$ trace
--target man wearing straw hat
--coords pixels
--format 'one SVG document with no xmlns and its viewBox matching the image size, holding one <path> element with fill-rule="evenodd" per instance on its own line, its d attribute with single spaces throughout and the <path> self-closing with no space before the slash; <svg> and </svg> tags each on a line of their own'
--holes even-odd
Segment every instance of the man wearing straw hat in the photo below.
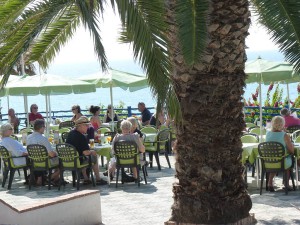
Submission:
<svg viewBox="0 0 300 225">
<path fill-rule="evenodd" d="M 73 145 L 75 147 L 79 154 L 79 156 L 86 156 L 91 155 L 92 159 L 93 166 L 93 170 L 95 174 L 96 178 L 96 184 L 99 185 L 104 185 L 108 182 L 100 178 L 99 168 L 98 161 L 97 153 L 93 150 L 90 150 L 90 148 L 87 140 L 85 136 L 87 132 L 87 130 L 90 125 L 90 123 L 87 117 L 83 116 L 80 117 L 80 118 L 75 121 L 75 129 L 69 132 L 68 137 L 66 141 L 66 143 Z M 87 169 L 83 169 L 82 172 L 84 179 L 84 184 L 91 184 L 91 179 L 90 181 L 87 175 L 86 170 Z"/>
</svg>

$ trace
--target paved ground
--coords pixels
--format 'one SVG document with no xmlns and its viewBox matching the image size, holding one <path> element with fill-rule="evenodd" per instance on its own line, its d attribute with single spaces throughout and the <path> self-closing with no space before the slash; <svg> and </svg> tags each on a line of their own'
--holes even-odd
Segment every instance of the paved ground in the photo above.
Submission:
<svg viewBox="0 0 300 225">
<path fill-rule="evenodd" d="M 162 170 L 158 171 L 156 167 L 152 169 L 148 168 L 148 184 L 146 185 L 142 181 L 141 188 L 137 188 L 137 184 L 131 183 L 120 184 L 118 188 L 115 188 L 115 181 L 109 186 L 99 186 L 94 189 L 100 189 L 101 199 L 102 216 L 104 225 L 151 225 L 161 225 L 170 218 L 171 212 L 170 208 L 173 202 L 172 195 L 172 184 L 175 180 L 174 175 L 174 157 L 171 155 L 172 169 L 167 168 L 167 163 L 161 155 L 162 165 Z M 258 224 L 300 224 L 300 191 L 290 192 L 287 197 L 279 187 L 275 193 L 269 193 L 265 192 L 260 196 L 256 186 L 255 180 L 250 177 L 248 178 L 249 186 L 249 192 L 251 195 L 253 206 L 251 213 L 255 213 L 255 217 L 258 221 Z M 34 204 L 40 200 L 66 194 L 76 191 L 69 183 L 64 190 L 58 191 L 55 187 L 49 192 L 46 187 L 33 188 L 32 191 L 28 191 L 28 187 L 23 185 L 23 180 L 16 175 L 12 190 L 8 191 L 0 187 L 0 198 L 8 202 L 13 206 Z M 281 184 L 282 180 L 278 178 L 275 181 L 277 185 Z M 81 186 L 80 189 L 85 189 L 92 188 L 92 186 Z"/>
</svg>

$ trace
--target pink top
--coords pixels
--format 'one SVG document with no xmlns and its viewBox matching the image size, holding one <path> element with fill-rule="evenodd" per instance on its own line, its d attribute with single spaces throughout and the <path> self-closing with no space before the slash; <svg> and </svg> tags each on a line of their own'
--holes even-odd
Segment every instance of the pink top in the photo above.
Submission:
<svg viewBox="0 0 300 225">
<path fill-rule="evenodd" d="M 99 127 L 97 123 L 93 122 L 91 122 L 92 127 L 93 125 L 94 130 L 98 130 Z"/>
<path fill-rule="evenodd" d="M 293 126 L 296 125 L 300 125 L 300 119 L 296 118 L 292 116 L 284 116 L 285 122 L 285 127 Z"/>
</svg>

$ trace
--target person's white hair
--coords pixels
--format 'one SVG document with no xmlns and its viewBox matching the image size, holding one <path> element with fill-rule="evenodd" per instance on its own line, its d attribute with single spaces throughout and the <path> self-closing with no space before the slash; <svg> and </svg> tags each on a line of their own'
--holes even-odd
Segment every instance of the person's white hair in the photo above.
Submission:
<svg viewBox="0 0 300 225">
<path fill-rule="evenodd" d="M 279 131 L 283 130 L 285 125 L 285 121 L 283 117 L 281 116 L 276 116 L 274 117 L 273 117 L 271 122 L 272 124 L 272 131 L 276 131 L 275 130 Z"/>
<path fill-rule="evenodd" d="M 6 123 L 7 124 L 3 124 L 1 127 L 1 135 L 3 136 L 6 131 L 14 128 L 12 126 L 10 123 Z"/>
<path fill-rule="evenodd" d="M 136 118 L 132 117 L 127 118 L 128 121 L 130 121 L 133 127 L 137 127 L 137 122 Z"/>
<path fill-rule="evenodd" d="M 121 130 L 131 130 L 132 125 L 130 121 L 126 120 L 124 120 L 122 121 L 120 126 Z"/>
</svg>

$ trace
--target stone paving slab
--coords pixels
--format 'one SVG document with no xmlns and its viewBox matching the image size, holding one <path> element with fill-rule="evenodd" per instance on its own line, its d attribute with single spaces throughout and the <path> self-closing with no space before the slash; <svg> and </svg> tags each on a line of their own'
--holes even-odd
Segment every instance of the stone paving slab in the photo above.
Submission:
<svg viewBox="0 0 300 225">
<path fill-rule="evenodd" d="M 170 218 L 173 201 L 172 185 L 175 181 L 174 160 L 174 156 L 170 156 L 172 168 L 168 169 L 165 157 L 160 156 L 162 166 L 162 170 L 158 171 L 155 162 L 153 168 L 148 168 L 147 186 L 142 180 L 140 188 L 134 183 L 119 184 L 118 188 L 115 188 L 115 180 L 109 185 L 94 187 L 81 185 L 79 190 L 86 190 L 91 189 L 100 190 L 101 200 L 101 205 L 103 224 L 108 225 L 161 225 Z M 263 191 L 263 195 L 260 196 L 257 188 L 255 179 L 251 177 L 251 173 L 248 172 L 249 191 L 253 204 L 252 210 L 249 212 L 255 214 L 255 218 L 258 220 L 258 224 L 265 225 L 274 224 L 278 225 L 291 224 L 300 224 L 300 190 L 293 191 L 286 195 L 280 188 L 274 193 Z M 59 192 L 55 186 L 49 192 L 47 187 L 33 187 L 31 191 L 28 190 L 28 186 L 23 185 L 24 180 L 16 174 L 16 178 L 12 186 L 12 190 L 8 191 L 4 188 L 0 188 L 0 198 L 10 204 L 15 206 L 35 204 L 39 201 L 44 201 L 55 196 L 59 196 L 76 192 L 76 189 L 72 187 L 71 182 Z M 275 183 L 279 185 L 283 180 L 276 177 Z"/>
</svg>

